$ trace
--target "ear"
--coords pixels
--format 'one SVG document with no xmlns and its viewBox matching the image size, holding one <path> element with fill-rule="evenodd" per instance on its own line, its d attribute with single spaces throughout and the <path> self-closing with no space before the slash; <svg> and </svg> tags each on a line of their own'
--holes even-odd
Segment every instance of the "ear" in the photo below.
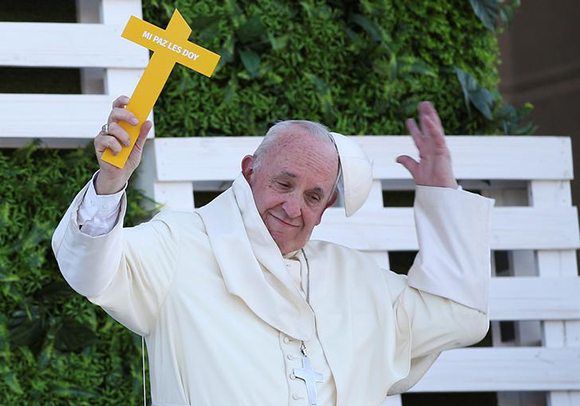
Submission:
<svg viewBox="0 0 580 406">
<path fill-rule="evenodd" d="M 326 205 L 325 209 L 333 205 L 334 205 L 338 198 L 339 194 L 338 190 L 337 192 L 336 190 L 333 195 Z"/>
<path fill-rule="evenodd" d="M 316 223 L 316 225 L 319 225 L 322 219 L 322 217 L 326 209 L 334 204 L 338 198 L 338 191 L 335 191 L 333 195 L 326 204 Z"/>
<path fill-rule="evenodd" d="M 251 155 L 246 155 L 241 162 L 242 172 L 247 182 L 250 183 L 251 177 L 251 176 L 254 172 L 253 167 L 254 169 L 254 157 Z"/>
</svg>

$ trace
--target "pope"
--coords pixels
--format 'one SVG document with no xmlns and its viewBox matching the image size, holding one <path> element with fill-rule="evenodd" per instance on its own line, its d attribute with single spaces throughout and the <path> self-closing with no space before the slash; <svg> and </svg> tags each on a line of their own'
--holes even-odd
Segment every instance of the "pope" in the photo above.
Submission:
<svg viewBox="0 0 580 406">
<path fill-rule="evenodd" d="M 490 241 L 490 215 L 495 200 L 462 190 L 455 179 L 441 121 L 430 102 L 419 103 L 419 124 L 411 119 L 406 123 L 419 153 L 419 162 L 404 154 L 396 159 L 410 172 L 416 184 L 414 213 L 420 249 L 406 277 L 380 267 L 370 255 L 340 245 L 310 239 L 314 227 L 321 223 L 324 213 L 341 195 L 347 217 L 353 214 L 365 203 L 372 181 L 372 166 L 358 144 L 318 123 L 296 120 L 279 122 L 270 128 L 256 152 L 243 158 L 240 173 L 230 188 L 204 207 L 191 213 L 162 211 L 150 221 L 131 228 L 122 227 L 127 205 L 125 189 L 140 160 L 151 122 L 146 122 L 123 170 L 101 160 L 106 147 L 117 153 L 130 141 L 120 122 L 137 125 L 135 117 L 125 107 L 129 100 L 123 96 L 114 101 L 107 125 L 93 141 L 100 168 L 74 199 L 55 232 L 51 243 L 61 271 L 71 287 L 132 331 L 144 337 L 150 361 L 151 396 L 154 405 L 229 405 L 378 406 L 389 395 L 405 392 L 421 378 L 442 351 L 479 342 L 489 328 Z"/>
</svg>

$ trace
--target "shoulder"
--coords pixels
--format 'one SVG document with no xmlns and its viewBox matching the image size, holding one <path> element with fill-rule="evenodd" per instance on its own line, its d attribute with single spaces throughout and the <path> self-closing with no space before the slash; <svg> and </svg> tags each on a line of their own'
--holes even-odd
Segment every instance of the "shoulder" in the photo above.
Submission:
<svg viewBox="0 0 580 406">
<path fill-rule="evenodd" d="M 397 297 L 407 285 L 407 279 L 406 275 L 401 275 L 389 270 L 386 266 L 380 266 L 376 259 L 369 253 L 363 252 L 335 243 L 324 241 L 310 240 L 305 248 L 307 256 L 323 263 L 334 263 L 332 275 L 337 277 L 340 273 L 342 278 L 346 278 L 353 281 L 352 283 L 358 283 L 364 279 L 380 285 L 386 284 L 391 297 Z"/>
<path fill-rule="evenodd" d="M 195 212 L 176 211 L 168 210 L 163 210 L 156 214 L 151 220 L 165 223 L 169 226 L 175 228 L 192 228 L 196 230 L 205 231 L 205 228 L 201 219 L 199 215 Z"/>
<path fill-rule="evenodd" d="M 382 273 L 383 271 L 375 259 L 371 254 L 363 252 L 338 244 L 326 241 L 311 240 L 305 247 L 305 252 L 308 257 L 319 263 L 333 264 L 333 273 L 340 273 L 344 275 L 356 276 L 358 279 L 363 274 L 376 277 Z"/>
<path fill-rule="evenodd" d="M 312 240 L 307 243 L 306 247 L 313 255 L 320 256 L 326 256 L 328 255 L 336 257 L 336 256 L 343 257 L 350 257 L 360 261 L 374 260 L 370 254 L 366 253 L 338 244 L 332 242 L 316 240 Z"/>
<path fill-rule="evenodd" d="M 134 227 L 127 228 L 126 231 L 130 233 L 153 232 L 159 236 L 171 237 L 178 240 L 182 236 L 188 233 L 195 233 L 205 234 L 205 228 L 198 214 L 194 212 L 184 212 L 167 210 L 163 210 L 156 214 L 153 218 Z"/>
</svg>

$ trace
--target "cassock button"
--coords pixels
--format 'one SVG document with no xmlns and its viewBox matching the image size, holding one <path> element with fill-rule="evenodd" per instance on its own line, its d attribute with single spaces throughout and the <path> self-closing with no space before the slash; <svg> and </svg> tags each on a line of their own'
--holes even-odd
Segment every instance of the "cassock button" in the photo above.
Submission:
<svg viewBox="0 0 580 406">
<path fill-rule="evenodd" d="M 287 357 L 289 360 L 293 360 L 294 358 L 295 357 L 291 354 L 288 354 Z"/>
<path fill-rule="evenodd" d="M 297 400 L 301 399 L 301 396 L 296 393 L 295 392 L 292 396 L 292 398 L 295 400 Z"/>
<path fill-rule="evenodd" d="M 295 374 L 293 372 L 289 374 L 289 377 L 291 380 L 295 380 L 296 378 Z"/>
<path fill-rule="evenodd" d="M 286 336 L 285 338 L 284 336 L 284 342 L 287 344 L 291 342 L 291 339 L 290 338 Z"/>
</svg>

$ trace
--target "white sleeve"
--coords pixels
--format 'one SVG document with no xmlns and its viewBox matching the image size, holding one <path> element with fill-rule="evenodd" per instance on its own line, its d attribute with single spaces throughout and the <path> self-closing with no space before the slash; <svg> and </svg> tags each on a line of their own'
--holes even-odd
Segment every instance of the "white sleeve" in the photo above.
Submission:
<svg viewBox="0 0 580 406">
<path fill-rule="evenodd" d="M 127 186 L 127 183 L 120 192 L 109 195 L 97 195 L 94 185 L 98 170 L 89 183 L 89 186 L 78 211 L 77 221 L 80 227 L 80 231 L 85 234 L 91 236 L 97 236 L 109 233 L 114 227 L 118 221 L 121 204 L 120 203 Z"/>
<path fill-rule="evenodd" d="M 178 220 L 172 220 L 173 216 L 167 212 L 158 214 L 151 220 L 134 227 L 123 228 L 123 221 L 127 206 L 126 194 L 122 195 L 118 220 L 110 232 L 99 236 L 91 236 L 81 232 L 77 219 L 79 208 L 90 187 L 88 182 L 76 196 L 54 232 L 52 239 L 52 248 L 60 270 L 67 283 L 78 293 L 86 297 L 92 302 L 102 307 L 119 322 L 139 335 L 148 335 L 153 326 L 173 276 L 178 255 L 180 238 Z"/>
<path fill-rule="evenodd" d="M 491 213 L 495 200 L 459 189 L 455 189 L 417 185 L 414 206 L 414 215 L 418 240 L 420 249 L 408 274 L 408 281 L 410 286 L 425 292 L 444 297 L 487 314 L 489 302 L 489 290 L 491 266 L 490 245 L 490 223 Z"/>
<path fill-rule="evenodd" d="M 407 276 L 386 272 L 388 283 L 392 290 L 391 295 L 397 298 L 393 305 L 397 322 L 398 331 L 409 334 L 401 334 L 399 340 L 410 342 L 410 373 L 390 388 L 387 394 L 392 395 L 405 392 L 418 382 L 442 351 L 474 344 L 484 337 L 489 327 L 489 292 L 491 277 L 490 235 L 491 213 L 495 200 L 456 188 L 425 186 L 417 185 L 414 206 L 414 216 L 419 246 L 419 251 Z"/>
</svg>

